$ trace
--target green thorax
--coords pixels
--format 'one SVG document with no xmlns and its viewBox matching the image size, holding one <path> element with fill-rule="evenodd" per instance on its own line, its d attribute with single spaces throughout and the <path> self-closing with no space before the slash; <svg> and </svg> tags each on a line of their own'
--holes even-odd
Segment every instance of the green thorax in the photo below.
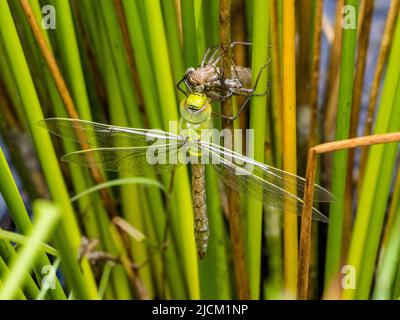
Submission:
<svg viewBox="0 0 400 320">
<path fill-rule="evenodd" d="M 207 133 L 211 127 L 211 106 L 207 99 L 206 95 L 199 93 L 192 93 L 186 98 L 181 102 L 180 107 L 181 118 L 180 123 L 180 135 L 191 140 L 197 140 L 206 138 Z"/>
<path fill-rule="evenodd" d="M 207 99 L 206 95 L 199 93 L 192 93 L 180 103 L 180 109 L 181 116 L 180 123 L 180 135 L 188 139 L 189 142 L 195 142 L 200 140 L 208 142 L 210 136 L 211 122 L 211 106 Z M 193 143 L 190 147 L 190 151 L 192 155 L 199 156 L 201 154 L 197 143 Z"/>
</svg>

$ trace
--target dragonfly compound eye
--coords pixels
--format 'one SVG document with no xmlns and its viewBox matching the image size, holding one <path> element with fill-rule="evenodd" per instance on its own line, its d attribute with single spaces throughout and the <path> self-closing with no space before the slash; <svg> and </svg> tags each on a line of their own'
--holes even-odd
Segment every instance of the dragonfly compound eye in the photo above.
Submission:
<svg viewBox="0 0 400 320">
<path fill-rule="evenodd" d="M 192 93 L 180 103 L 180 112 L 183 119 L 189 122 L 194 124 L 198 124 L 202 123 L 206 121 L 210 118 L 211 114 L 211 106 L 207 100 L 207 96 L 205 94 L 197 93 Z"/>
</svg>

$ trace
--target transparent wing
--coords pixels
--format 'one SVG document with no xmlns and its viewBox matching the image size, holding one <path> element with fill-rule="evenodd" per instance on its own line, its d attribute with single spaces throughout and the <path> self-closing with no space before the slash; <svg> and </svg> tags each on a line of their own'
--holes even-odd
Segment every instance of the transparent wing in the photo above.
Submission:
<svg viewBox="0 0 400 320">
<path fill-rule="evenodd" d="M 262 179 L 280 188 L 281 189 L 296 190 L 296 196 L 302 200 L 304 197 L 304 193 L 306 180 L 303 178 L 294 174 L 281 170 L 256 161 L 240 154 L 215 144 L 203 142 L 201 142 L 201 148 L 207 150 L 212 151 L 228 161 L 233 162 L 239 167 L 243 174 L 243 170 L 258 177 L 262 177 Z M 316 184 L 315 185 L 314 198 L 314 202 L 331 202 L 335 201 L 335 196 L 330 192 L 324 188 Z"/>
<path fill-rule="evenodd" d="M 58 118 L 48 118 L 39 122 L 39 125 L 45 128 L 50 132 L 55 135 L 75 141 L 84 145 L 86 149 L 99 148 L 125 147 L 146 146 L 154 144 L 155 141 L 174 141 L 176 142 L 184 140 L 182 137 L 160 130 L 152 130 L 132 128 L 113 126 L 78 119 Z"/>
<path fill-rule="evenodd" d="M 231 188 L 247 195 L 260 201 L 278 208 L 284 210 L 284 204 L 289 204 L 285 209 L 291 211 L 300 215 L 303 208 L 303 201 L 302 194 L 304 194 L 304 189 L 297 195 L 290 193 L 287 189 L 288 184 L 284 184 L 283 179 L 288 179 L 289 183 L 303 182 L 304 187 L 304 179 L 280 170 L 271 171 L 271 167 L 267 166 L 243 156 L 239 157 L 234 153 L 221 147 L 216 147 L 205 143 L 201 143 L 201 147 L 204 151 L 209 153 L 211 163 L 226 185 Z M 319 186 L 320 199 L 327 201 L 334 199 L 333 194 Z M 315 208 L 312 208 L 313 219 L 324 222 L 329 222 L 328 218 Z"/>
<path fill-rule="evenodd" d="M 106 171 L 113 171 L 136 175 L 159 174 L 169 172 L 183 164 L 178 161 L 179 144 L 170 144 L 166 145 L 159 145 L 155 147 L 130 147 L 108 148 L 99 148 L 79 151 L 70 153 L 63 156 L 61 160 L 72 162 L 87 167 L 95 167 L 100 168 Z"/>
</svg>

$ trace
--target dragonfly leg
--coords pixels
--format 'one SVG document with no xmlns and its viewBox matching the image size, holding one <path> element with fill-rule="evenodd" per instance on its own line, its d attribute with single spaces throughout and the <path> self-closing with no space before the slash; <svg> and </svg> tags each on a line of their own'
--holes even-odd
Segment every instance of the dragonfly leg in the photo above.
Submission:
<svg viewBox="0 0 400 320">
<path fill-rule="evenodd" d="M 227 94 L 223 95 L 219 94 L 215 94 L 216 99 L 213 100 L 224 101 L 229 98 L 233 95 L 234 95 L 235 91 L 230 88 L 227 88 L 228 90 Z"/>
<path fill-rule="evenodd" d="M 269 89 L 271 86 L 271 84 L 269 83 L 267 84 L 268 88 L 262 93 L 252 93 L 251 96 L 264 96 L 268 94 L 269 93 Z"/>
<path fill-rule="evenodd" d="M 255 92 L 257 88 L 257 86 L 263 72 L 270 63 L 271 59 L 269 58 L 266 64 L 262 66 L 258 73 L 256 80 L 253 87 L 253 92 Z M 257 95 L 255 94 L 253 93 L 252 95 Z M 265 95 L 266 93 L 265 94 L 261 94 L 261 95 Z M 260 94 L 256 94 L 258 95 Z M 267 91 L 268 93 L 268 90 Z"/>
<path fill-rule="evenodd" d="M 207 57 L 206 55 L 206 54 L 204 55 L 201 66 L 209 65 L 213 65 L 215 66 L 218 61 L 215 61 L 215 58 L 219 51 L 219 45 L 215 45 L 213 46 L 208 48 L 206 52 L 207 54 Z M 207 60 L 206 57 L 208 58 Z"/>
<path fill-rule="evenodd" d="M 213 53 L 214 54 L 216 46 L 217 48 L 218 46 L 219 45 L 216 45 L 212 46 L 208 48 L 207 49 L 204 55 L 203 56 L 200 66 L 204 66 L 204 65 L 208 64 L 209 60 L 210 62 L 210 57 L 209 57 L 212 50 L 214 50 Z"/>
<path fill-rule="evenodd" d="M 246 105 L 250 99 L 251 97 L 251 95 L 248 95 L 245 101 L 240 108 L 240 109 L 237 114 L 231 116 L 216 112 L 211 113 L 215 116 L 217 116 L 226 120 L 233 121 L 235 121 L 240 115 L 243 111 Z"/>
<path fill-rule="evenodd" d="M 223 118 L 231 121 L 235 121 L 240 115 L 244 110 L 251 98 L 251 97 L 256 96 L 262 96 L 268 94 L 269 90 L 268 88 L 264 93 L 258 94 L 254 94 L 254 93 L 247 95 L 246 100 L 244 101 L 236 115 L 230 116 L 223 115 Z"/>
<path fill-rule="evenodd" d="M 216 65 L 219 61 L 220 59 L 220 55 L 216 56 L 218 54 L 219 50 L 219 45 L 214 45 L 208 48 L 203 56 L 200 67 L 201 66 L 210 65 Z M 235 41 L 230 44 L 230 48 L 233 48 L 238 45 L 246 45 L 250 46 L 253 44 L 249 42 L 247 42 Z"/>
<path fill-rule="evenodd" d="M 186 74 L 178 83 L 176 86 L 179 91 L 180 91 L 186 96 L 188 95 L 185 91 L 181 86 L 181 84 L 185 82 L 186 76 Z"/>
<path fill-rule="evenodd" d="M 188 93 L 182 88 L 181 84 L 184 83 L 189 91 L 190 91 L 191 94 L 192 92 L 192 90 L 190 86 L 187 82 L 187 74 L 185 74 L 185 76 L 180 80 L 176 86 L 178 90 L 182 92 L 185 96 L 188 96 Z"/>
<path fill-rule="evenodd" d="M 233 48 L 238 45 L 243 45 L 252 46 L 252 43 L 250 42 L 235 41 L 230 44 L 230 48 Z"/>
<path fill-rule="evenodd" d="M 239 87 L 232 89 L 233 93 L 233 95 L 240 96 L 245 96 L 254 95 L 253 92 L 254 92 L 253 89 L 249 88 Z"/>
<path fill-rule="evenodd" d="M 207 48 L 207 49 L 203 56 L 200 66 L 204 66 L 206 60 L 211 50 L 211 47 Z"/>
<path fill-rule="evenodd" d="M 249 42 L 247 42 L 235 41 L 230 44 L 230 48 L 233 48 L 238 45 L 246 45 L 250 46 L 253 44 Z M 217 64 L 218 63 L 220 59 L 220 55 L 217 55 L 219 56 L 215 59 L 214 64 Z"/>
</svg>

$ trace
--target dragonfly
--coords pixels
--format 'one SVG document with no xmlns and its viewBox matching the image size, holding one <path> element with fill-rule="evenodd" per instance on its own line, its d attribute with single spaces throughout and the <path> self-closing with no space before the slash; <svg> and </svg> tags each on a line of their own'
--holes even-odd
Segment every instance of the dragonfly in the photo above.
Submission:
<svg viewBox="0 0 400 320">
<path fill-rule="evenodd" d="M 182 166 L 191 165 L 192 197 L 194 212 L 194 228 L 197 251 L 200 259 L 204 258 L 207 250 L 209 234 L 206 200 L 205 173 L 206 164 L 212 166 L 226 186 L 262 202 L 280 209 L 290 208 L 291 212 L 301 214 L 303 206 L 305 179 L 285 171 L 263 164 L 214 142 L 207 130 L 211 129 L 211 118 L 212 112 L 209 98 L 203 93 L 192 93 L 181 102 L 180 109 L 179 131 L 175 133 L 154 129 L 146 129 L 122 127 L 69 118 L 48 118 L 41 121 L 39 125 L 47 129 L 52 134 L 75 141 L 85 146 L 83 150 L 76 151 L 63 156 L 62 160 L 69 161 L 87 167 L 95 167 L 107 171 L 121 172 L 133 175 L 161 174 L 173 171 Z M 330 192 L 319 185 L 315 185 L 315 196 L 314 201 L 327 202 L 333 201 L 334 197 Z M 329 222 L 328 218 L 317 209 L 313 207 L 312 216 L 315 221 Z"/>
<path fill-rule="evenodd" d="M 255 93 L 259 81 L 264 70 L 270 62 L 270 59 L 259 71 L 253 86 L 251 86 L 252 78 L 252 72 L 251 68 L 239 66 L 232 61 L 231 74 L 231 78 L 223 79 L 223 71 L 221 70 L 220 61 L 219 45 L 215 45 L 207 49 L 199 66 L 195 68 L 190 66 L 186 71 L 184 77 L 177 83 L 177 89 L 187 96 L 189 94 L 180 86 L 184 83 L 189 93 L 203 93 L 214 101 L 224 101 L 232 96 L 243 96 L 247 97 L 239 109 L 236 115 L 230 116 L 218 113 L 219 117 L 233 121 L 237 119 L 242 112 L 252 96 L 261 96 L 267 94 L 268 90 L 262 94 Z M 249 42 L 241 42 L 237 41 L 231 43 L 230 47 L 232 48 L 238 45 L 245 45 L 249 46 L 253 44 Z M 224 89 L 227 92 L 223 93 Z"/>
</svg>

